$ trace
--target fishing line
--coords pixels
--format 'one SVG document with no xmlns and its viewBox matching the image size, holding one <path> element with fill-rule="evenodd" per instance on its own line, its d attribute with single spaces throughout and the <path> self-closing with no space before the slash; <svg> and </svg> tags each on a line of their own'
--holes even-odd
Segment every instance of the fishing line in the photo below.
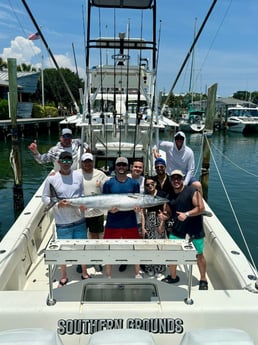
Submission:
<svg viewBox="0 0 258 345">
<path fill-rule="evenodd" d="M 127 37 L 128 43 L 127 56 L 128 54 L 127 63 L 127 70 L 126 74 L 127 78 L 126 83 L 126 100 L 125 104 L 126 110 L 126 117 L 128 117 L 128 112 L 129 90 L 129 70 L 130 60 L 130 56 L 129 52 L 130 52 L 129 48 L 130 36 L 130 19 L 128 19 L 128 28 Z"/>
<path fill-rule="evenodd" d="M 258 175 L 254 174 L 255 173 L 250 172 L 247 170 L 241 167 L 235 163 L 229 158 L 220 150 L 212 143 L 212 145 L 216 151 L 218 151 L 220 154 L 222 156 L 227 160 L 234 166 L 240 170 L 241 170 L 247 174 L 248 174 L 254 177 L 258 177 Z"/>
<path fill-rule="evenodd" d="M 142 52 L 142 45 L 140 45 L 140 54 L 139 61 L 138 78 L 138 82 L 137 99 L 136 114 L 135 125 L 134 140 L 133 145 L 134 143 L 133 150 L 133 158 L 135 158 L 136 142 L 138 130 L 142 115 L 140 113 L 140 103 L 141 91 L 140 93 L 141 85 L 141 70 Z M 143 11 L 141 11 L 141 20 L 140 35 L 140 39 L 142 43 L 143 31 Z"/>
<path fill-rule="evenodd" d="M 246 249 L 247 251 L 251 262 L 250 267 L 254 273 L 254 275 L 256 275 L 257 269 L 251 253 L 250 251 L 246 240 L 242 229 L 240 224 L 233 206 L 227 191 L 221 175 L 214 156 L 210 146 L 208 138 L 206 137 L 207 144 L 210 151 L 211 156 L 219 177 L 221 183 L 228 202 L 234 218 L 236 222 L 238 229 L 240 233 Z M 253 264 L 253 268 L 252 266 Z M 255 268 L 255 272 L 254 270 Z"/>
</svg>

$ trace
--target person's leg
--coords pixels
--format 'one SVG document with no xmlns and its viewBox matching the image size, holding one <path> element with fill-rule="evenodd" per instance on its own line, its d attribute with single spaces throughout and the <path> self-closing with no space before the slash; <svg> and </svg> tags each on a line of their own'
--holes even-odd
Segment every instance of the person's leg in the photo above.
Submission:
<svg viewBox="0 0 258 345">
<path fill-rule="evenodd" d="M 86 218 L 87 226 L 89 233 L 89 237 L 92 239 L 101 239 L 103 238 L 104 228 L 104 215 L 94 217 Z"/>
<path fill-rule="evenodd" d="M 72 228 L 68 226 L 69 227 L 63 226 L 56 226 L 56 231 L 58 240 L 59 239 L 72 239 Z M 68 280 L 67 276 L 66 265 L 61 265 L 61 278 L 59 282 L 58 287 L 61 287 L 67 284 Z"/>
<path fill-rule="evenodd" d="M 86 226 L 85 221 L 82 221 L 81 223 L 74 226 L 73 229 L 73 239 L 87 239 L 87 231 L 86 233 L 85 228 Z M 77 267 L 77 272 L 81 272 L 82 275 L 81 276 L 82 279 L 86 279 L 91 278 L 87 271 L 87 266 L 85 265 L 81 265 L 81 269 L 80 271 Z"/>
<path fill-rule="evenodd" d="M 172 284 L 179 282 L 180 279 L 179 278 L 176 274 L 176 271 L 177 265 L 169 265 L 169 275 L 163 279 L 162 280 L 162 281 L 167 283 Z M 170 234 L 169 237 L 169 239 L 180 239 L 180 238 L 172 234 Z"/>
<path fill-rule="evenodd" d="M 106 226 L 104 233 L 104 239 L 120 239 L 121 237 L 121 229 L 111 228 L 107 228 Z M 111 278 L 112 268 L 112 266 L 107 264 L 106 267 L 106 274 L 107 278 Z"/>
<path fill-rule="evenodd" d="M 169 272 L 170 274 L 166 277 L 160 281 L 170 284 L 173 284 L 179 282 L 180 279 L 179 278 L 176 274 L 176 269 L 177 265 L 169 265 Z"/>
<path fill-rule="evenodd" d="M 197 264 L 200 274 L 199 290 L 208 290 L 208 284 L 206 274 L 206 260 L 203 254 L 204 246 L 204 238 L 200 238 L 202 239 L 193 239 L 193 243 L 197 251 Z"/>
<path fill-rule="evenodd" d="M 200 280 L 202 280 L 207 281 L 206 274 L 206 260 L 203 254 L 197 254 L 197 263 L 200 273 Z"/>
<path fill-rule="evenodd" d="M 177 265 L 169 265 L 169 272 L 172 279 L 176 279 L 177 275 L 176 276 L 176 271 Z"/>
</svg>

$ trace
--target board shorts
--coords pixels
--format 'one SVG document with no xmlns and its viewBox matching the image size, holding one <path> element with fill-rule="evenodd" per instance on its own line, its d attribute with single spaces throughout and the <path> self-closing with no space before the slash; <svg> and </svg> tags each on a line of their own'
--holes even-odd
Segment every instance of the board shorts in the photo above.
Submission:
<svg viewBox="0 0 258 345">
<path fill-rule="evenodd" d="M 80 220 L 80 221 L 68 224 L 56 224 L 56 228 L 57 238 L 60 239 L 87 239 L 87 233 L 85 227 L 86 222 L 85 219 Z"/>
<path fill-rule="evenodd" d="M 199 238 L 201 239 L 193 239 L 191 240 L 196 249 L 197 253 L 198 254 L 202 254 L 204 249 L 204 238 Z M 170 234 L 169 237 L 169 239 L 178 239 L 182 240 L 183 239 L 172 234 Z"/>
<path fill-rule="evenodd" d="M 104 215 L 100 215 L 100 216 L 86 218 L 86 227 L 88 228 L 89 232 L 94 233 L 103 233 L 104 231 Z"/>
<path fill-rule="evenodd" d="M 138 231 L 138 227 L 128 228 L 110 228 L 106 227 L 104 233 L 104 239 L 140 239 L 139 233 Z"/>
</svg>

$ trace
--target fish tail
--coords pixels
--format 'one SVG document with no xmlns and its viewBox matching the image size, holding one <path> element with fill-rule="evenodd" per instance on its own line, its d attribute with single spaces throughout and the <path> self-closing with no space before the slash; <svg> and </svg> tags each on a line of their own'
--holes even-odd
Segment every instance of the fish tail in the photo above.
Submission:
<svg viewBox="0 0 258 345">
<path fill-rule="evenodd" d="M 50 202 L 45 208 L 44 212 L 48 212 L 60 199 L 57 194 L 55 189 L 51 183 L 50 186 L 50 200 L 51 200 Z"/>
</svg>

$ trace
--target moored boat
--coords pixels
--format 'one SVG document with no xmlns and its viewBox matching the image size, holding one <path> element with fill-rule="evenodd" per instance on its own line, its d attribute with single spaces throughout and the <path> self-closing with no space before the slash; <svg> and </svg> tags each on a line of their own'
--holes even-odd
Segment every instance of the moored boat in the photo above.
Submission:
<svg viewBox="0 0 258 345">
<path fill-rule="evenodd" d="M 237 132 L 242 133 L 254 133 L 258 132 L 258 108 L 253 107 L 249 107 L 238 106 L 234 107 L 229 107 L 227 111 L 227 127 L 229 131 Z"/>
<path fill-rule="evenodd" d="M 182 131 L 190 133 L 198 133 L 198 132 L 202 133 L 205 129 L 205 112 L 200 110 L 192 110 L 194 109 L 190 110 L 188 114 L 184 114 L 182 115 L 182 119 L 179 123 L 179 129 Z"/>
</svg>

